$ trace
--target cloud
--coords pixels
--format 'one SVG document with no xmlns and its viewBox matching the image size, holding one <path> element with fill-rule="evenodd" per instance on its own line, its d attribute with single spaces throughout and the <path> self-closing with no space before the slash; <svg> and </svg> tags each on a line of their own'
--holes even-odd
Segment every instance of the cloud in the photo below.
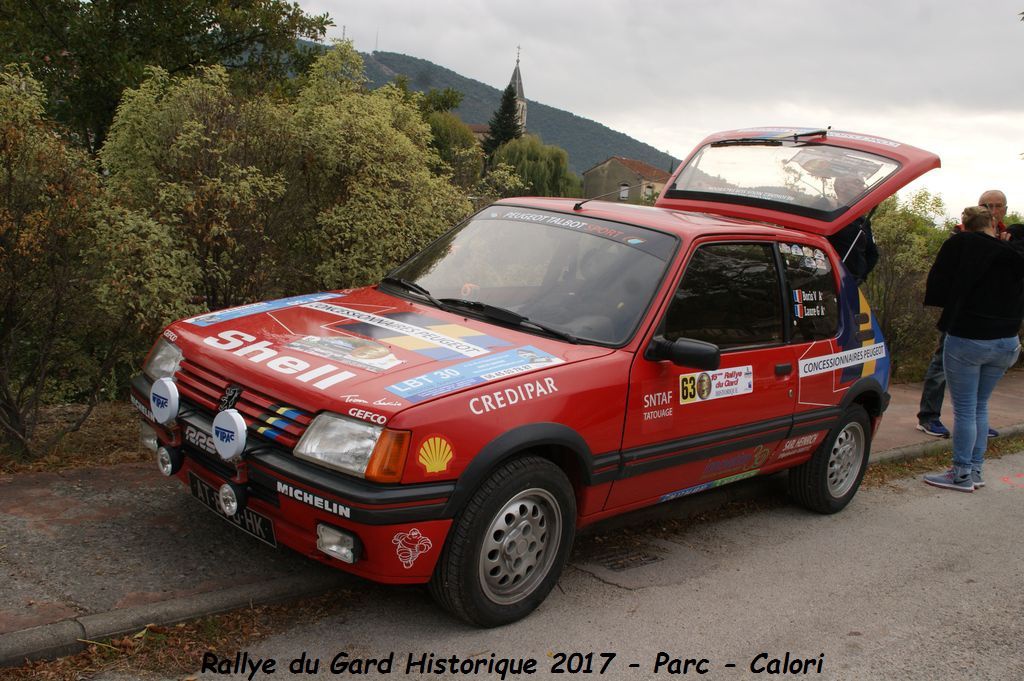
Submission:
<svg viewBox="0 0 1024 681">
<path fill-rule="evenodd" d="M 1024 87 L 1024 61 L 1020 55 L 1024 26 L 1019 20 L 1021 0 L 989 0 L 981 4 L 949 0 L 778 0 L 769 3 L 744 0 L 681 0 L 669 3 L 631 3 L 620 0 L 558 1 L 363 0 L 344 3 L 301 1 L 306 12 L 328 12 L 360 51 L 379 49 L 420 57 L 499 88 L 507 84 L 520 45 L 526 97 L 603 123 L 680 157 L 710 131 L 764 124 L 827 125 L 887 136 L 941 153 L 945 168 L 929 174 L 950 203 L 976 200 L 977 186 L 1024 187 Z"/>
</svg>

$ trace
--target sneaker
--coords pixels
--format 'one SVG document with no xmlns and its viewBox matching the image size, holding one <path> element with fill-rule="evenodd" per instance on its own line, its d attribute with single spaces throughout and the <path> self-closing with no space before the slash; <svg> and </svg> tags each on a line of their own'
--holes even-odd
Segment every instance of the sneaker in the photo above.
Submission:
<svg viewBox="0 0 1024 681">
<path fill-rule="evenodd" d="M 971 476 L 974 488 L 978 489 L 985 486 L 985 483 L 979 471 L 973 471 Z"/>
<path fill-rule="evenodd" d="M 950 438 L 950 431 L 943 425 L 939 419 L 934 419 L 924 423 L 919 423 L 916 428 L 928 435 L 941 438 Z"/>
<path fill-rule="evenodd" d="M 993 428 L 989 428 L 988 431 L 988 438 L 992 438 L 999 437 L 999 432 Z"/>
<path fill-rule="evenodd" d="M 933 486 L 967 492 L 973 492 L 975 488 L 971 475 L 955 476 L 952 469 L 940 474 L 933 474 L 925 475 L 923 479 L 925 483 Z"/>
</svg>

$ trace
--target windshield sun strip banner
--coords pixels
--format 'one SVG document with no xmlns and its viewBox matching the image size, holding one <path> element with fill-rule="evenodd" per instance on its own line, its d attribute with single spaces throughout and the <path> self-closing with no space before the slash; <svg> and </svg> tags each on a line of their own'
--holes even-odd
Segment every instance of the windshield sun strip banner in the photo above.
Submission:
<svg viewBox="0 0 1024 681">
<path fill-rule="evenodd" d="M 677 239 L 669 234 L 633 225 L 553 213 L 533 208 L 527 208 L 494 206 L 477 215 L 476 220 L 506 220 L 554 227 L 596 236 L 632 247 L 662 260 L 668 260 L 673 254 Z"/>
</svg>

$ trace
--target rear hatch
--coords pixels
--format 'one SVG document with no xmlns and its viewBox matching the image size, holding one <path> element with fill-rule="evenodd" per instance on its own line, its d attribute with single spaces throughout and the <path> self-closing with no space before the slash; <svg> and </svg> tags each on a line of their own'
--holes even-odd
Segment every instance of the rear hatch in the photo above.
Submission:
<svg viewBox="0 0 1024 681">
<path fill-rule="evenodd" d="M 926 172 L 941 165 L 938 156 L 930 152 L 880 137 L 848 132 L 808 128 L 751 128 L 713 134 L 703 141 L 673 175 L 655 204 L 659 207 L 716 214 L 777 224 L 824 236 L 832 235 Z"/>
</svg>

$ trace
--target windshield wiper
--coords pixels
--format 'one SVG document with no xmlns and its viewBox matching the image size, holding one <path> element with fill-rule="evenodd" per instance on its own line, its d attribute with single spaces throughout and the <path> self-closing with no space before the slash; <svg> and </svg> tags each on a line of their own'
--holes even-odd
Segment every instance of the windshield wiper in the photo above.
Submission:
<svg viewBox="0 0 1024 681">
<path fill-rule="evenodd" d="M 453 298 L 447 298 L 437 299 L 424 287 L 412 281 L 403 278 L 387 276 L 380 281 L 418 294 L 440 309 L 451 312 L 455 308 L 467 309 L 493 320 L 519 326 L 529 326 L 573 344 L 579 344 L 578 339 L 568 332 L 531 320 L 527 317 L 508 309 L 472 300 Z"/>
<path fill-rule="evenodd" d="M 758 137 L 738 138 L 721 140 L 711 143 L 710 147 L 716 147 L 736 145 L 748 145 L 781 146 L 784 141 L 796 141 L 800 138 L 805 137 L 814 137 L 827 135 L 829 128 L 822 129 L 798 132 L 784 133 L 774 137 Z"/>
<path fill-rule="evenodd" d="M 478 301 L 454 298 L 443 298 L 438 301 L 443 309 L 454 308 L 461 308 L 470 310 L 492 320 L 520 326 L 529 326 L 573 344 L 578 344 L 579 340 L 568 332 L 531 320 L 527 317 L 511 310 Z"/>
<path fill-rule="evenodd" d="M 716 141 L 711 143 L 710 147 L 739 146 L 782 146 L 782 140 L 770 138 L 736 138 Z"/>
<path fill-rule="evenodd" d="M 445 309 L 445 307 L 438 299 L 434 298 L 427 289 L 416 283 L 403 278 L 387 276 L 382 279 L 382 283 L 394 285 L 405 290 L 414 292 L 425 298 L 432 304 L 440 309 Z"/>
</svg>

